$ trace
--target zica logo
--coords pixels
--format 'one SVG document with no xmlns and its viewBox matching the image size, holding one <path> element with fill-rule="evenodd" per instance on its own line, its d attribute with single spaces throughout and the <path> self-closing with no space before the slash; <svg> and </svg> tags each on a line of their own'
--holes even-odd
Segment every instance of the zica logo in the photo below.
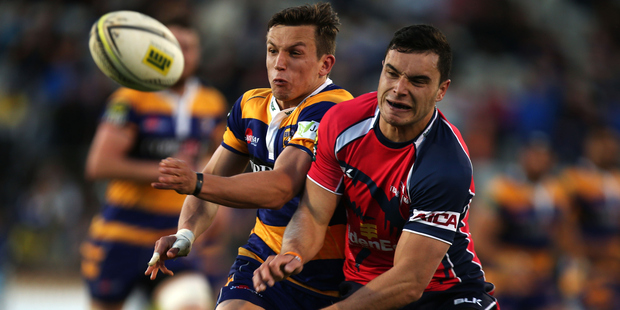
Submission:
<svg viewBox="0 0 620 310">
<path fill-rule="evenodd" d="M 171 66 L 173 60 L 170 56 L 158 49 L 151 45 L 150 45 L 144 58 L 142 62 L 151 68 L 154 69 L 163 75 L 166 76 Z"/>
</svg>

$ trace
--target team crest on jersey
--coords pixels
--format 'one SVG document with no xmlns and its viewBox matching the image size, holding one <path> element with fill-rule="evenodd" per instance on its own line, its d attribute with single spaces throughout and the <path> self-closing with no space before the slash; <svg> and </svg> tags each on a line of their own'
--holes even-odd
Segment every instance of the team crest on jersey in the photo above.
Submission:
<svg viewBox="0 0 620 310">
<path fill-rule="evenodd" d="M 286 147 L 293 136 L 293 134 L 291 130 L 291 128 L 286 128 L 283 133 L 283 136 L 282 147 Z"/>
<path fill-rule="evenodd" d="M 401 206 L 403 204 L 408 205 L 410 204 L 410 200 L 406 186 L 403 182 L 401 182 L 399 188 L 392 186 L 390 187 L 390 191 L 395 197 L 399 197 L 400 202 Z"/>
<path fill-rule="evenodd" d="M 254 146 L 257 146 L 258 142 L 259 142 L 260 138 L 254 136 L 251 128 L 247 128 L 245 132 L 245 135 L 246 143 L 250 144 Z"/>
</svg>

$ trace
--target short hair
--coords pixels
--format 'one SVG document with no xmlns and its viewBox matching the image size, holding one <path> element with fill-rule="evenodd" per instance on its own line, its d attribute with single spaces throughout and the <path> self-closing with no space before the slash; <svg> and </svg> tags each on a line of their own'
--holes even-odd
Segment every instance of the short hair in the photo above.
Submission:
<svg viewBox="0 0 620 310">
<path fill-rule="evenodd" d="M 326 54 L 331 55 L 335 54 L 336 44 L 336 36 L 339 30 L 340 21 L 338 15 L 332 8 L 331 3 L 324 3 L 320 2 L 312 5 L 308 4 L 301 6 L 287 8 L 273 15 L 268 24 L 268 30 L 277 25 L 290 26 L 305 26 L 303 25 L 315 26 L 315 41 L 318 58 Z"/>
<path fill-rule="evenodd" d="M 386 55 L 391 50 L 395 50 L 402 53 L 422 53 L 431 52 L 439 55 L 438 65 L 438 69 L 440 73 L 440 84 L 450 78 L 450 74 L 452 62 L 452 53 L 451 48 L 444 34 L 437 28 L 431 25 L 419 24 L 404 27 L 396 31 L 386 50 Z"/>
</svg>

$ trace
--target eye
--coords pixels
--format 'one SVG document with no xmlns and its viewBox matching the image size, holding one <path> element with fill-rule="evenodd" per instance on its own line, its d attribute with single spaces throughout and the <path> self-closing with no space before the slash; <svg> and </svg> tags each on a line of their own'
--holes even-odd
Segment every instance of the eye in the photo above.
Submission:
<svg viewBox="0 0 620 310">
<path fill-rule="evenodd" d="M 268 53 L 273 54 L 275 54 L 277 51 L 273 48 L 268 48 Z"/>
<path fill-rule="evenodd" d="M 396 72 L 392 71 L 388 71 L 390 70 L 386 71 L 386 74 L 390 77 L 391 77 L 395 78 L 399 76 Z"/>
</svg>

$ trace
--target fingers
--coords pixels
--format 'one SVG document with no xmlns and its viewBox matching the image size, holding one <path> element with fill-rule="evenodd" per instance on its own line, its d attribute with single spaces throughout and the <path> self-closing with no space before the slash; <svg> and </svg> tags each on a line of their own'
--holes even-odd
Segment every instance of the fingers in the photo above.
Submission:
<svg viewBox="0 0 620 310">
<path fill-rule="evenodd" d="M 179 159 L 169 157 L 160 161 L 158 170 L 160 174 L 156 182 L 151 183 L 152 188 L 174 190 L 182 194 L 188 194 L 194 191 L 195 185 L 196 174 L 184 161 Z"/>
<path fill-rule="evenodd" d="M 174 247 L 167 251 L 167 254 L 168 258 L 173 258 L 177 257 L 180 250 L 179 248 L 175 247 Z"/>
<path fill-rule="evenodd" d="M 254 271 L 253 282 L 256 291 L 260 292 L 265 290 L 268 287 L 272 287 L 275 283 L 275 282 L 283 280 L 292 275 L 299 273 L 303 267 L 302 263 L 290 255 L 277 255 L 268 257 L 260 267 Z"/>
<path fill-rule="evenodd" d="M 158 252 L 154 252 L 153 255 L 148 263 L 148 266 L 152 266 L 156 264 L 155 263 L 159 261 L 160 255 Z"/>
<path fill-rule="evenodd" d="M 155 280 L 159 270 L 163 273 L 172 276 L 175 274 L 165 266 L 163 262 L 160 261 L 151 266 L 148 266 L 145 272 L 145 275 L 150 275 L 150 280 Z"/>
<path fill-rule="evenodd" d="M 253 272 L 253 281 L 254 287 L 257 292 L 263 292 L 267 287 L 267 285 L 272 286 L 275 282 L 270 272 L 269 266 L 270 262 L 274 259 L 275 256 L 269 256 L 265 262 L 257 269 Z"/>
</svg>

